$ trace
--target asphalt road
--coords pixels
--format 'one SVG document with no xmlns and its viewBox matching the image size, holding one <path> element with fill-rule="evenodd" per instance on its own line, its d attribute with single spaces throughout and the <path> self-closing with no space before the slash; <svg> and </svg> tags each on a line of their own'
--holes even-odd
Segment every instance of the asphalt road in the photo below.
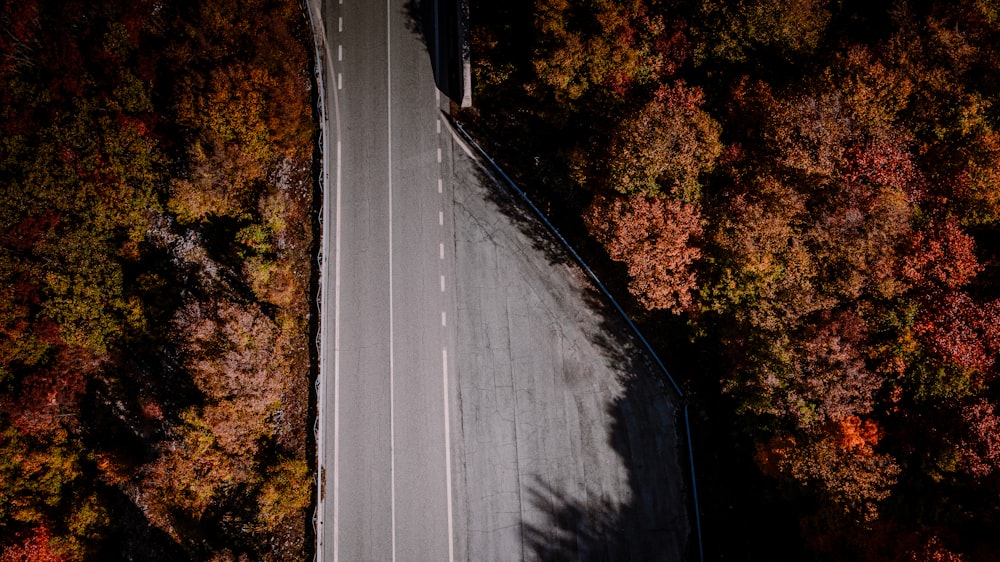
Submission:
<svg viewBox="0 0 1000 562">
<path fill-rule="evenodd" d="M 328 162 L 334 173 L 326 198 L 333 208 L 324 224 L 334 240 L 324 259 L 323 378 L 323 498 L 320 541 L 324 560 L 451 560 L 450 472 L 445 381 L 447 372 L 449 294 L 444 243 L 450 237 L 444 225 L 445 195 L 439 187 L 443 169 L 440 97 L 433 82 L 430 59 L 401 2 L 350 1 L 325 3 L 322 18 L 331 65 L 327 78 L 327 97 L 336 132 L 328 140 Z"/>
<path fill-rule="evenodd" d="M 317 516 L 317 552 L 324 561 L 682 560 L 688 533 L 675 424 L 676 409 L 582 273 L 564 257 L 543 230 L 510 202 L 453 135 L 441 114 L 448 102 L 435 87 L 436 31 L 423 26 L 434 7 L 395 0 L 334 0 L 312 6 L 325 59 L 325 190 L 318 439 L 321 495 Z"/>
</svg>

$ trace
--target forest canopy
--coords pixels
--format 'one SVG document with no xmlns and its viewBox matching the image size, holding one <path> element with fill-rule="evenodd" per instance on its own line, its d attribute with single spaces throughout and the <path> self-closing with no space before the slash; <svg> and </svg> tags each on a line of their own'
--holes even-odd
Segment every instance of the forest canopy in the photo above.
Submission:
<svg viewBox="0 0 1000 562">
<path fill-rule="evenodd" d="M 686 384 L 714 415 L 735 420 L 718 441 L 694 443 L 697 451 L 736 447 L 783 498 L 806 549 L 797 556 L 826 560 L 1000 560 L 995 509 L 1000 489 L 1000 414 L 997 409 L 1000 342 L 1000 104 L 1000 11 L 993 1 L 670 0 L 524 0 L 500 7 L 474 1 L 473 53 L 476 108 L 461 116 L 566 230 L 597 245 L 606 261 L 601 270 L 629 295 L 631 309 L 654 338 L 682 338 L 689 343 L 673 346 L 713 360 L 681 362 Z M 709 509 L 731 509 L 735 499 L 721 499 Z"/>
<path fill-rule="evenodd" d="M 19 0 L 0 4 L 0 330 L 0 560 L 303 560 L 306 519 L 313 492 L 307 453 L 313 184 L 312 163 L 316 134 L 313 115 L 309 28 L 300 3 L 282 0 L 209 0 L 201 2 Z"/>
</svg>

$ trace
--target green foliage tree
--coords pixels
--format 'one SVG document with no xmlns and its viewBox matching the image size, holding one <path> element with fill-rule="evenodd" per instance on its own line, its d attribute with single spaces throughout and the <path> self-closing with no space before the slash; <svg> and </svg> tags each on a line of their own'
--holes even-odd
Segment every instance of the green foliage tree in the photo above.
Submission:
<svg viewBox="0 0 1000 562">
<path fill-rule="evenodd" d="M 265 529 L 275 528 L 281 522 L 303 511 L 309 506 L 311 499 L 310 489 L 302 484 L 310 479 L 308 467 L 304 461 L 293 459 L 284 459 L 267 470 L 267 477 L 257 493 L 258 521 Z"/>
<path fill-rule="evenodd" d="M 826 0 L 741 0 L 734 2 L 719 0 L 705 0 L 698 3 L 700 24 L 696 32 L 699 40 L 695 49 L 695 60 L 699 62 L 714 60 L 730 63 L 742 63 L 769 51 L 786 60 L 794 61 L 814 53 L 823 38 L 831 18 L 830 2 Z"/>
<path fill-rule="evenodd" d="M 656 93 L 653 99 L 638 114 L 622 123 L 611 141 L 608 178 L 612 188 L 623 193 L 665 194 L 689 202 L 697 202 L 700 196 L 700 177 L 711 171 L 722 149 L 719 139 L 720 127 L 701 107 L 703 95 L 699 89 L 686 86 L 682 81 L 669 86 L 664 85 Z"/>
<path fill-rule="evenodd" d="M 0 462 L 0 482 L 0 528 L 7 528 L 19 524 L 37 525 L 45 523 L 49 515 L 57 509 L 68 505 L 67 496 L 75 480 L 82 476 L 81 464 L 84 454 L 79 443 L 71 439 L 65 429 L 48 435 L 27 437 L 8 424 L 0 434 Z"/>
<path fill-rule="evenodd" d="M 535 30 L 540 35 L 533 63 L 541 82 L 547 85 L 559 99 L 568 101 L 577 100 L 595 88 L 606 88 L 616 95 L 623 95 L 632 88 L 657 83 L 658 79 L 671 75 L 687 55 L 685 42 L 658 12 L 654 4 L 640 0 L 620 2 L 605 0 L 589 0 L 582 2 L 558 1 L 537 1 L 535 13 Z"/>
</svg>

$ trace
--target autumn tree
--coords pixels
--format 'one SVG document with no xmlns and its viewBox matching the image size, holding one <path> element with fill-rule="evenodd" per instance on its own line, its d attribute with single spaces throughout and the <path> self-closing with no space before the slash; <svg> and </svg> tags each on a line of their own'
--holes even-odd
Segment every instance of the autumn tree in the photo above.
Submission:
<svg viewBox="0 0 1000 562">
<path fill-rule="evenodd" d="M 700 255 L 698 240 L 701 234 L 700 216 L 696 206 L 671 198 L 638 193 L 627 197 L 618 196 L 610 203 L 600 198 L 594 201 L 586 218 L 590 230 L 605 246 L 612 259 L 625 262 L 630 280 L 628 289 L 646 309 L 664 309 L 679 312 L 692 305 L 692 293 L 697 287 L 694 265 Z"/>
<path fill-rule="evenodd" d="M 901 562 L 915 562 L 919 561 L 934 562 L 963 562 L 968 559 L 961 554 L 949 549 L 937 535 L 931 535 L 920 547 L 907 551 L 901 558 Z"/>
<path fill-rule="evenodd" d="M 251 208 L 260 191 L 260 183 L 275 154 L 267 124 L 264 119 L 266 111 L 263 93 L 270 79 L 265 70 L 235 65 L 215 71 L 208 77 L 190 77 L 195 83 L 182 82 L 177 122 L 195 130 L 195 141 L 187 151 L 190 168 L 188 177 L 173 181 L 170 208 L 185 223 L 213 216 L 241 215 L 240 210 Z"/>
<path fill-rule="evenodd" d="M 653 98 L 638 114 L 622 123 L 616 131 L 610 147 L 608 178 L 611 188 L 623 193 L 666 194 L 694 204 L 700 197 L 700 176 L 711 171 L 722 149 L 719 139 L 720 127 L 702 108 L 703 95 L 700 89 L 687 86 L 681 81 L 659 87 Z"/>
<path fill-rule="evenodd" d="M 961 408 L 960 415 L 962 429 L 958 434 L 958 439 L 954 446 L 960 454 L 959 468 L 967 474 L 978 479 L 993 475 L 1000 467 L 1000 418 L 995 411 L 994 405 L 988 400 L 981 398 Z"/>
<path fill-rule="evenodd" d="M 910 126 L 922 145 L 920 150 L 931 180 L 931 193 L 936 199 L 930 203 L 945 207 L 965 224 L 994 223 L 997 219 L 1000 188 L 997 163 L 1000 156 L 1000 145 L 995 120 L 990 116 L 991 80 L 979 80 L 980 72 L 995 73 L 997 20 L 981 2 L 965 1 L 950 6 L 935 2 L 925 14 L 904 8 L 893 13 L 898 31 L 888 45 L 887 56 L 915 88 L 906 116 Z"/>
<path fill-rule="evenodd" d="M 1000 333 L 997 328 L 1000 317 L 1000 302 L 976 302 L 965 292 L 951 292 L 934 298 L 915 320 L 913 331 L 918 346 L 912 356 L 906 378 L 916 397 L 922 400 L 936 400 L 948 398 L 960 398 L 981 393 L 987 384 L 996 379 L 997 373 L 996 361 L 1000 348 Z"/>
<path fill-rule="evenodd" d="M 619 96 L 638 86 L 656 84 L 659 79 L 673 74 L 687 55 L 687 42 L 681 28 L 658 13 L 656 3 L 642 0 L 619 2 L 604 0 L 591 0 L 577 3 L 561 0 L 556 2 L 542 1 L 536 3 L 535 22 L 538 44 L 533 62 L 535 70 L 542 83 L 552 90 L 558 99 L 572 101 L 580 98 L 593 89 L 604 88 Z"/>
<path fill-rule="evenodd" d="M 782 0 L 778 1 L 744 0 L 729 2 L 714 0 L 705 0 L 698 3 L 700 10 L 696 35 L 699 40 L 695 49 L 695 59 L 700 62 L 715 60 L 731 63 L 747 61 L 772 52 L 783 59 L 793 61 L 812 54 L 821 42 L 831 17 L 830 3 L 824 0 Z"/>
<path fill-rule="evenodd" d="M 806 198 L 789 184 L 772 177 L 764 177 L 747 184 L 732 186 L 713 207 L 709 224 L 710 250 L 713 257 L 713 280 L 705 289 L 703 306 L 706 310 L 729 317 L 739 328 L 735 332 L 775 334 L 796 328 L 801 324 L 800 319 L 812 313 L 833 307 L 836 302 L 818 292 L 819 267 L 801 235 L 801 226 L 807 215 Z"/>
<path fill-rule="evenodd" d="M 0 562 L 66 562 L 66 559 L 56 553 L 51 544 L 52 540 L 51 534 L 47 527 L 41 525 L 15 543 L 5 546 L 0 554 Z"/>
<path fill-rule="evenodd" d="M 827 424 L 837 424 L 872 411 L 881 381 L 867 366 L 864 357 L 867 328 L 857 315 L 844 311 L 833 313 L 823 313 L 813 318 L 814 324 L 807 325 L 801 334 L 793 334 L 791 342 L 782 353 L 777 353 L 768 361 L 758 366 L 751 364 L 747 367 L 763 370 L 759 376 L 770 383 L 765 388 L 772 393 L 771 402 L 775 405 L 774 416 L 785 419 L 804 430 Z"/>
<path fill-rule="evenodd" d="M 516 130 L 520 134 L 496 139 L 496 146 L 523 144 L 526 133 L 551 126 L 522 167 L 519 157 L 507 163 L 539 190 L 563 191 L 570 202 L 552 214 L 558 219 L 581 210 L 587 231 L 629 273 L 629 293 L 646 308 L 662 307 L 681 314 L 735 407 L 738 420 L 731 433 L 753 439 L 759 467 L 793 500 L 805 539 L 817 558 L 872 561 L 994 559 L 998 550 L 987 498 L 995 498 L 998 352 L 995 234 L 1000 197 L 1000 126 L 995 105 L 1000 79 L 1000 10 L 979 0 L 874 3 L 815 0 L 537 3 L 531 57 L 521 62 L 508 57 L 484 68 L 505 86 L 476 90 L 481 108 L 466 115 L 491 138 Z M 535 70 L 519 96 L 512 84 L 518 61 Z M 509 21 L 477 23 L 497 45 Z M 689 383 L 711 396 L 715 386 L 699 386 L 704 364 Z M 649 318 L 651 331 L 663 327 Z"/>
<path fill-rule="evenodd" d="M 0 7 L 0 251 L 0 539 L 4 559 L 93 559 L 98 553 L 114 555 L 116 535 L 151 536 L 149 522 L 123 512 L 131 500 L 199 556 L 221 545 L 204 543 L 198 529 L 176 524 L 179 506 L 215 522 L 232 519 L 234 486 L 244 486 L 251 507 L 268 482 L 267 520 L 227 534 L 226 541 L 271 544 L 257 535 L 284 533 L 292 546 L 309 486 L 291 492 L 285 481 L 302 475 L 308 379 L 307 326 L 313 131 L 304 13 L 296 2 L 204 2 L 194 6 L 140 0 L 124 2 L 113 0 L 94 3 L 13 2 Z M 193 224 L 219 217 L 233 217 L 248 234 L 239 241 L 179 225 L 172 213 Z M 182 304 L 207 309 L 198 341 L 170 321 Z M 245 282 L 242 259 L 267 259 L 271 273 Z M 149 493 L 137 482 L 159 469 L 164 496 Z M 207 248 L 233 247 L 234 264 L 210 260 Z M 301 559 L 302 555 L 261 547 L 253 551 L 278 559 Z M 244 329 L 264 342 L 258 348 L 240 339 Z M 278 323 L 259 312 L 258 294 Z M 230 354 L 213 363 L 215 344 Z M 128 552 L 127 557 L 149 557 L 149 552 Z M 238 305 L 218 295 L 243 297 Z"/>
<path fill-rule="evenodd" d="M 767 444 L 759 447 L 757 457 L 764 470 L 773 474 L 792 478 L 828 503 L 829 516 L 835 520 L 846 518 L 870 522 L 878 519 L 881 502 L 889 497 L 900 473 L 900 467 L 892 456 L 875 450 L 881 435 L 876 426 L 869 421 L 853 418 L 846 418 L 826 431 L 803 434 L 795 437 L 777 436 Z"/>
</svg>

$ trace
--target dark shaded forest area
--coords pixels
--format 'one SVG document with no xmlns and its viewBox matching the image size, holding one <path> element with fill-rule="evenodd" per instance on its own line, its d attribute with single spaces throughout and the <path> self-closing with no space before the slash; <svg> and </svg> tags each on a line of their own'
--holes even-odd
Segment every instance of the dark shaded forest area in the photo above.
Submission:
<svg viewBox="0 0 1000 562">
<path fill-rule="evenodd" d="M 989 0 L 734 0 L 517 0 L 471 3 L 475 106 L 459 118 L 494 153 L 617 290 L 689 392 L 697 415 L 694 436 L 708 559 L 737 560 L 789 559 L 891 561 L 1000 560 L 1000 414 L 997 410 L 1000 337 L 1000 6 Z"/>
<path fill-rule="evenodd" d="M 14 0 L 0 6 L 0 560 L 301 560 L 306 558 L 312 483 L 307 451 L 310 383 L 310 327 L 313 239 L 313 149 L 315 138 L 309 28 L 299 2 L 288 0 L 207 0 L 196 2 L 129 0 Z"/>
</svg>

